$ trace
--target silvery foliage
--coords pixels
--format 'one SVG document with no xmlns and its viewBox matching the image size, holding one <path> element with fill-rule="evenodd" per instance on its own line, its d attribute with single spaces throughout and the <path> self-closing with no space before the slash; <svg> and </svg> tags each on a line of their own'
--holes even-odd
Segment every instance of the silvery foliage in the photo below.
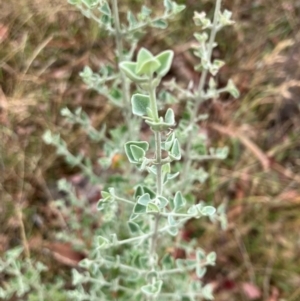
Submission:
<svg viewBox="0 0 300 301">
<path fill-rule="evenodd" d="M 139 39 L 145 32 L 146 27 L 166 28 L 168 24 L 167 20 L 183 10 L 184 6 L 169 0 L 164 0 L 164 13 L 160 16 L 153 16 L 150 8 L 143 6 L 140 13 L 136 16 L 129 10 L 126 24 L 120 24 L 117 1 L 85 0 L 68 0 L 74 5 L 87 17 L 94 20 L 115 38 L 118 67 L 102 66 L 98 72 L 94 72 L 86 66 L 80 75 L 88 86 L 107 98 L 110 103 L 121 109 L 124 115 L 125 126 L 110 131 L 109 139 L 105 127 L 99 130 L 94 128 L 87 114 L 79 108 L 73 114 L 68 108 L 62 109 L 62 114 L 72 124 L 80 124 L 90 138 L 103 145 L 105 156 L 96 162 L 104 169 L 111 168 L 116 155 L 125 154 L 133 168 L 122 162 L 122 180 L 110 181 L 113 185 L 106 185 L 97 208 L 101 212 L 102 224 L 95 236 L 93 250 L 88 259 L 83 260 L 80 264 L 81 269 L 73 269 L 73 281 L 74 289 L 68 293 L 73 300 L 191 300 L 213 299 L 211 284 L 205 284 L 202 280 L 208 266 L 215 264 L 216 256 L 215 252 L 205 253 L 193 240 L 188 242 L 179 238 L 174 244 L 174 239 L 188 220 L 206 217 L 213 221 L 220 221 L 223 227 L 226 227 L 225 206 L 221 205 L 217 209 L 199 200 L 193 204 L 186 198 L 192 194 L 193 183 L 197 181 L 202 183 L 209 177 L 200 164 L 204 160 L 227 158 L 228 148 L 207 148 L 206 136 L 199 136 L 199 122 L 207 117 L 197 114 L 200 104 L 209 99 L 218 97 L 222 92 L 228 92 L 234 97 L 238 97 L 238 92 L 231 79 L 226 87 L 219 89 L 214 78 L 225 63 L 220 60 L 212 60 L 212 49 L 216 47 L 215 36 L 223 27 L 232 24 L 230 11 L 221 12 L 220 6 L 221 1 L 217 0 L 214 18 L 211 22 L 204 13 L 195 13 L 193 22 L 203 30 L 195 35 L 194 53 L 200 60 L 200 64 L 194 68 L 202 73 L 198 85 L 192 83 L 185 90 L 173 80 L 165 84 L 158 97 L 157 88 L 171 67 L 174 54 L 170 49 L 155 55 L 143 47 L 139 50 L 135 62 L 133 58 Z M 104 183 L 105 178 L 94 175 L 91 160 L 81 155 L 74 155 L 69 152 L 65 143 L 60 137 L 48 131 L 44 136 L 44 142 L 57 146 L 57 153 L 64 156 L 71 165 L 80 167 L 83 173 L 95 184 Z M 180 120 L 176 129 L 175 115 L 171 107 L 161 116 L 158 109 L 180 100 L 186 100 L 186 118 Z M 140 141 L 138 135 L 141 119 L 152 129 L 153 137 L 148 141 Z M 183 249 L 185 254 L 184 258 L 175 258 L 172 254 L 175 249 Z M 136 91 L 131 95 L 131 83 L 133 83 Z M 130 45 L 126 52 L 124 45 Z M 208 79 L 208 89 L 204 88 Z"/>
<path fill-rule="evenodd" d="M 33 301 L 44 301 L 49 300 L 50 297 L 56 300 L 61 300 L 67 296 L 62 290 L 63 282 L 57 281 L 49 287 L 42 282 L 42 273 L 46 273 L 48 269 L 44 264 L 38 261 L 34 262 L 28 258 L 24 260 L 22 257 L 23 249 L 22 247 L 15 247 L 6 252 L 3 258 L 0 259 L 0 274 L 8 276 L 8 277 L 1 279 L 0 296 L 0 300 L 11 300 L 12 297 L 22 300 L 26 297 L 26 300 Z"/>
</svg>

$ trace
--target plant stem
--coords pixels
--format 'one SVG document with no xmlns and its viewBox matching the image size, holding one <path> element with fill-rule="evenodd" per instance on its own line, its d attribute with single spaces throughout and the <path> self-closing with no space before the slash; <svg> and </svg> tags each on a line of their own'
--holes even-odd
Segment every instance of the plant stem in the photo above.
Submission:
<svg viewBox="0 0 300 301">
<path fill-rule="evenodd" d="M 152 113 L 154 116 L 155 123 L 156 122 L 160 121 L 159 120 L 158 110 L 157 106 L 156 97 L 156 88 L 153 84 L 151 78 L 149 81 L 149 89 L 148 91 L 150 99 L 150 105 Z M 157 144 L 157 139 L 156 141 L 156 146 Z M 159 152 L 156 153 L 156 154 L 157 155 Z M 160 159 L 161 161 L 161 157 L 160 155 Z M 156 156 L 156 160 L 157 162 L 157 158 Z"/>
<path fill-rule="evenodd" d="M 155 139 L 155 152 L 156 174 L 156 197 L 161 196 L 163 187 L 162 170 L 162 160 L 161 137 L 161 131 L 154 131 Z M 151 237 L 149 249 L 150 254 L 149 259 L 149 263 L 153 270 L 157 263 L 155 258 L 157 242 L 160 213 L 153 216 L 150 216 L 150 229 L 153 234 Z M 156 87 L 150 81 L 149 86 L 149 90 L 150 104 L 152 112 L 156 121 L 159 121 L 159 117 L 158 113 L 156 97 Z"/>
<path fill-rule="evenodd" d="M 154 232 L 150 231 L 151 232 L 138 236 L 137 236 L 127 239 L 122 240 L 117 242 L 116 244 L 110 246 L 114 246 L 114 247 L 122 245 L 134 243 L 138 241 L 140 242 L 154 236 L 155 234 Z M 156 230 L 156 236 L 157 234 L 158 233 L 163 233 L 167 231 L 174 226 L 170 225 L 168 225 Z M 185 218 L 184 218 L 177 223 L 178 226 L 185 224 L 189 219 L 190 221 L 190 216 Z"/>
<path fill-rule="evenodd" d="M 159 131 L 155 132 L 155 136 L 156 154 L 156 159 L 157 177 L 156 181 L 157 187 L 157 196 L 161 196 L 162 194 L 163 181 L 162 180 L 162 164 L 161 160 L 162 158 L 161 139 L 161 132 L 157 132 Z"/>
<path fill-rule="evenodd" d="M 135 204 L 136 203 L 130 200 L 127 200 L 127 199 L 116 196 L 114 196 L 115 199 L 131 205 L 134 206 Z"/>
<path fill-rule="evenodd" d="M 198 112 L 200 104 L 206 99 L 203 96 L 203 92 L 206 81 L 208 75 L 208 71 L 206 68 L 201 74 L 198 87 L 198 97 L 194 103 L 192 110 L 189 126 L 192 127 L 196 122 Z M 217 0 L 215 9 L 214 14 L 213 22 L 211 30 L 210 38 L 209 39 L 207 53 L 208 51 L 208 60 L 211 61 L 213 46 L 216 36 L 218 29 L 218 23 L 219 17 L 218 15 L 220 11 L 221 5 L 222 0 Z M 184 168 L 182 174 L 182 179 L 186 179 L 188 171 L 190 170 L 192 162 L 192 158 L 190 156 L 191 149 L 192 147 L 192 143 L 197 133 L 191 130 L 191 134 L 189 138 L 186 146 L 185 155 L 185 161 Z"/>
<path fill-rule="evenodd" d="M 155 18 L 154 18 L 139 25 L 131 29 L 126 29 L 126 32 L 131 34 L 148 26 L 152 26 L 150 25 L 153 24 L 162 19 L 161 17 L 157 17 Z M 164 15 L 164 18 L 167 19 L 171 17 L 172 17 L 173 13 L 169 13 Z"/>
<path fill-rule="evenodd" d="M 129 81 L 126 77 L 122 71 L 120 75 L 121 77 L 121 82 L 123 101 L 123 109 L 125 121 L 128 128 L 128 132 L 130 136 L 133 134 L 132 129 L 131 115 L 130 104 L 130 85 Z M 112 9 L 114 21 L 115 29 L 115 40 L 117 48 L 118 58 L 118 63 L 120 63 L 124 61 L 124 53 L 123 40 L 123 36 L 120 24 L 118 5 L 118 0 L 112 0 Z"/>
</svg>

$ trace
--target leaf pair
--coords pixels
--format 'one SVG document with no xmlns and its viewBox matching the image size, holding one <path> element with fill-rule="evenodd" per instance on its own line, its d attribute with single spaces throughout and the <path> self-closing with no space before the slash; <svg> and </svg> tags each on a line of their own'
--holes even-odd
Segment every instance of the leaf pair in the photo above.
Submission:
<svg viewBox="0 0 300 301">
<path fill-rule="evenodd" d="M 141 164 L 142 162 L 145 157 L 146 151 L 148 150 L 149 146 L 148 142 L 144 141 L 130 141 L 125 144 L 125 151 L 128 158 L 131 163 L 136 164 Z"/>
<path fill-rule="evenodd" d="M 144 83 L 148 81 L 152 78 L 155 72 L 159 78 L 161 78 L 166 75 L 169 70 L 170 69 L 174 54 L 174 52 L 170 50 L 165 51 L 155 56 L 149 51 L 145 48 L 141 48 L 137 56 L 137 62 L 124 62 L 120 63 L 120 69 L 124 72 L 126 76 L 134 82 L 139 83 Z"/>
</svg>

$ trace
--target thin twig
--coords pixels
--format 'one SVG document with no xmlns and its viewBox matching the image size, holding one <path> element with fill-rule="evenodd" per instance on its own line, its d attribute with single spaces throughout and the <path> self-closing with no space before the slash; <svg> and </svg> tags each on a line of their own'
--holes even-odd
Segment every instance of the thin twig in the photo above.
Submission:
<svg viewBox="0 0 300 301">
<path fill-rule="evenodd" d="M 206 69 L 202 71 L 198 86 L 198 98 L 195 102 L 192 111 L 192 115 L 190 119 L 190 128 L 196 122 L 198 111 L 200 104 L 206 99 L 203 96 L 204 89 L 206 82 L 208 74 L 208 70 Z M 218 15 L 220 11 L 221 5 L 222 0 L 217 0 L 215 8 L 213 22 L 209 39 L 207 51 L 208 51 L 207 58 L 210 62 L 211 60 L 213 47 L 218 29 Z M 195 137 L 195 133 L 192 131 L 187 143 L 185 151 L 185 162 L 182 174 L 182 179 L 186 178 L 189 171 L 192 163 L 192 159 L 190 158 L 190 154 L 192 146 L 192 143 Z"/>
</svg>

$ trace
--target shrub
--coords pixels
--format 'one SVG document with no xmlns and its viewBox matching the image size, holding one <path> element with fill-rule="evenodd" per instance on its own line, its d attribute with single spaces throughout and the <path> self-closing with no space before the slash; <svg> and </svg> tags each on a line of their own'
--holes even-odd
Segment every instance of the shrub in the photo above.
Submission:
<svg viewBox="0 0 300 301">
<path fill-rule="evenodd" d="M 220 93 L 227 92 L 238 98 L 238 91 L 231 80 L 224 88 L 218 88 L 215 77 L 225 62 L 212 58 L 213 48 L 217 46 L 215 39 L 217 33 L 224 27 L 232 24 L 230 11 L 221 11 L 221 1 L 217 0 L 213 20 L 206 17 L 205 13 L 195 12 L 193 20 L 202 32 L 196 34 L 192 52 L 201 60 L 195 69 L 201 73 L 199 83 L 192 83 L 185 89 L 174 80 L 163 82 L 163 78 L 169 72 L 174 56 L 173 50 L 165 50 L 155 55 L 143 47 L 138 50 L 139 41 L 149 27 L 165 29 L 169 21 L 186 7 L 169 0 L 164 0 L 164 12 L 156 16 L 149 7 L 143 6 L 138 14 L 128 11 L 126 23 L 121 21 L 117 0 L 69 0 L 70 4 L 76 6 L 86 17 L 94 20 L 115 39 L 116 66 L 105 65 L 97 72 L 86 66 L 80 75 L 85 83 L 122 111 L 124 122 L 117 128 L 107 130 L 105 126 L 99 129 L 94 128 L 87 114 L 79 108 L 73 112 L 66 107 L 60 112 L 72 124 L 79 124 L 91 139 L 103 147 L 105 155 L 96 162 L 102 169 L 102 177 L 95 173 L 93 160 L 82 155 L 73 155 L 59 135 L 48 131 L 43 135 L 44 142 L 55 146 L 58 154 L 64 156 L 70 165 L 79 167 L 84 175 L 94 185 L 103 187 L 97 207 L 100 212 L 101 223 L 81 200 L 81 205 L 70 184 L 63 179 L 58 185 L 64 191 L 74 207 L 80 207 L 84 225 L 75 219 L 71 219 L 70 228 L 75 230 L 85 226 L 86 236 L 94 236 L 92 249 L 89 256 L 80 263 L 80 269 L 73 269 L 73 289 L 65 293 L 74 300 L 189 300 L 212 299 L 213 287 L 202 280 L 208 266 L 216 264 L 216 252 L 207 253 L 197 245 L 196 241 L 184 239 L 180 233 L 188 220 L 207 217 L 213 222 L 220 221 L 222 226 L 226 227 L 225 205 L 214 207 L 198 199 L 193 188 L 196 182 L 204 183 L 208 176 L 200 163 L 205 160 L 226 158 L 228 151 L 227 147 L 207 149 L 207 137 L 199 135 L 201 122 L 207 116 L 198 114 L 200 106 L 204 101 L 218 97 Z M 116 156 L 126 156 L 129 161 L 120 161 L 119 177 L 111 177 L 105 170 L 112 170 Z M 147 140 L 140 140 L 141 124 L 145 124 L 152 130 Z M 180 116 L 175 116 L 173 105 L 180 102 L 185 106 Z M 64 202 L 56 201 L 59 210 L 68 210 Z M 62 239 L 74 241 L 75 235 L 60 235 Z M 174 249 L 181 250 L 183 255 L 179 257 L 174 255 Z M 94 234 L 92 226 L 95 221 L 98 228 Z M 18 290 L 20 296 L 27 293 Z"/>
</svg>

